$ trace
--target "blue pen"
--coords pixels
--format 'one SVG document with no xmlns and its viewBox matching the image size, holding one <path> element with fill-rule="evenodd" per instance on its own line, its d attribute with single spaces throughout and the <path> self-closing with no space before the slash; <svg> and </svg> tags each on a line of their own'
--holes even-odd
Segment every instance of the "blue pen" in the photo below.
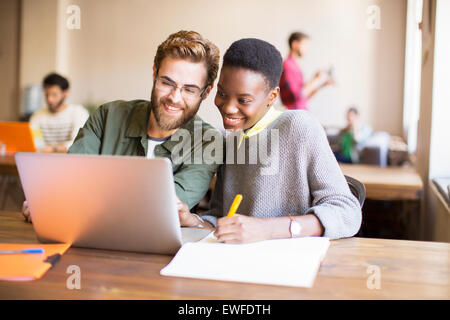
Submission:
<svg viewBox="0 0 450 320">
<path fill-rule="evenodd" d="M 0 254 L 31 254 L 40 253 L 44 253 L 44 249 L 40 248 L 34 248 L 32 249 L 12 250 L 0 250 Z"/>
</svg>

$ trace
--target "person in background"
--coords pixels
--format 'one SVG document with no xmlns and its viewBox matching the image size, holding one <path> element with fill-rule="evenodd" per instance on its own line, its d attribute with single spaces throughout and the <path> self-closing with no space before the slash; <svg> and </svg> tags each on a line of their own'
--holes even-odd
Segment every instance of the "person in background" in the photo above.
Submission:
<svg viewBox="0 0 450 320">
<path fill-rule="evenodd" d="M 309 49 L 310 41 L 309 36 L 301 32 L 293 32 L 288 39 L 290 51 L 288 56 L 283 63 L 283 71 L 280 80 L 280 97 L 286 108 L 291 110 L 300 109 L 308 109 L 308 100 L 315 95 L 318 91 L 327 86 L 334 84 L 334 80 L 332 79 L 331 70 L 328 74 L 327 79 L 323 82 L 323 71 L 317 71 L 309 82 L 305 81 L 303 74 L 299 65 L 298 60 L 306 55 Z"/>
<path fill-rule="evenodd" d="M 361 122 L 358 110 L 354 107 L 350 107 L 347 112 L 346 118 L 347 120 L 347 124 L 345 128 L 340 131 L 339 136 L 340 151 L 335 152 L 336 159 L 340 162 L 345 163 L 359 163 L 359 157 L 361 152 L 372 133 L 372 130 L 370 126 Z"/>
<path fill-rule="evenodd" d="M 46 152 L 66 152 L 74 140 L 79 130 L 85 123 L 89 116 L 88 112 L 82 105 L 67 104 L 66 102 L 69 92 L 69 83 L 67 79 L 60 75 L 52 72 L 43 79 L 43 88 L 47 105 L 36 111 L 30 118 L 30 126 L 35 136 L 36 145 L 39 151 Z"/>
</svg>

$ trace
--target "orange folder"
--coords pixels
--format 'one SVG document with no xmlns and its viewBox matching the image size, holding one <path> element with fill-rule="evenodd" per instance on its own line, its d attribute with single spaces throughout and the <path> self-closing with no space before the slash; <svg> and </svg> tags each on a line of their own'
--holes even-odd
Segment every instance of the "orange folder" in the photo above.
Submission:
<svg viewBox="0 0 450 320">
<path fill-rule="evenodd" d="M 29 123 L 25 122 L 0 122 L 0 142 L 6 145 L 6 152 L 37 152 L 33 138 L 33 134 L 31 129 Z"/>
<path fill-rule="evenodd" d="M 40 248 L 44 249 L 44 253 L 36 253 L 4 254 L 0 254 L 0 280 L 26 281 L 40 279 L 59 259 L 67 250 L 70 246 L 70 244 L 0 244 L 0 250 L 14 250 L 33 249 Z"/>
</svg>

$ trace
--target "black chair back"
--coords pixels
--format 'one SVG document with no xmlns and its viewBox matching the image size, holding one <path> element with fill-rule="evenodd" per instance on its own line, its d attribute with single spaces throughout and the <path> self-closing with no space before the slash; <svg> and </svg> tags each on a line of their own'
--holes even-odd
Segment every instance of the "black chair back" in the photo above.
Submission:
<svg viewBox="0 0 450 320">
<path fill-rule="evenodd" d="M 360 205 L 362 209 L 365 200 L 366 194 L 366 190 L 364 184 L 363 184 L 359 181 L 351 177 L 347 176 L 344 175 L 345 178 L 353 195 L 357 198 L 360 204 Z"/>
</svg>

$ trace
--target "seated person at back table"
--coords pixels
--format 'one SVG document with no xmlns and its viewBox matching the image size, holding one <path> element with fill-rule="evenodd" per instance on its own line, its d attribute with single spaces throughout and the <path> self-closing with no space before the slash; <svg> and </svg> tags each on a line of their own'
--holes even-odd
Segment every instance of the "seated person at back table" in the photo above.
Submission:
<svg viewBox="0 0 450 320">
<path fill-rule="evenodd" d="M 214 84 L 219 67 L 220 54 L 218 47 L 194 31 L 180 31 L 171 35 L 158 47 L 153 66 L 153 85 L 150 101 L 140 100 L 126 101 L 120 100 L 107 103 L 101 106 L 92 114 L 67 152 L 75 154 L 91 154 L 141 156 L 149 158 L 165 157 L 171 160 L 177 197 L 191 209 L 201 200 L 208 190 L 212 179 L 220 164 L 213 161 L 195 161 L 197 150 L 207 150 L 210 145 L 217 145 L 216 141 L 205 138 L 207 133 L 217 138 L 219 146 L 223 148 L 223 135 L 196 115 L 202 101 L 206 99 Z M 22 211 L 28 222 L 31 218 L 29 207 L 25 201 Z M 188 138 L 177 136 L 179 132 L 189 134 Z M 183 154 L 180 158 L 178 153 L 181 149 Z"/>
<path fill-rule="evenodd" d="M 222 243 L 243 243 L 270 239 L 312 236 L 322 236 L 334 239 L 352 236 L 358 232 L 362 219 L 361 209 L 358 201 L 352 194 L 332 152 L 322 126 L 307 110 L 276 111 L 272 105 L 279 94 L 278 84 L 282 70 L 282 59 L 280 53 L 273 45 L 259 39 L 242 39 L 233 43 L 224 56 L 215 102 L 222 116 L 225 129 L 233 131 L 226 138 L 226 162 L 219 170 L 210 210 L 200 217 L 190 214 L 188 206 L 178 203 L 181 226 L 217 227 L 215 234 Z M 243 199 L 237 213 L 232 217 L 225 217 L 236 194 L 243 194 Z"/>
<path fill-rule="evenodd" d="M 88 112 L 82 105 L 67 104 L 66 100 L 69 93 L 69 83 L 67 79 L 56 73 L 51 73 L 44 78 L 43 83 L 44 92 L 47 105 L 36 111 L 30 118 L 30 126 L 37 138 L 35 138 L 37 150 L 44 152 L 60 152 L 65 153 L 73 142 L 78 131 L 85 123 L 89 116 Z M 43 139 L 44 145 L 41 144 Z M 42 140 L 38 139 L 42 136 Z"/>
<path fill-rule="evenodd" d="M 350 107 L 347 112 L 347 126 L 340 131 L 338 138 L 340 150 L 334 152 L 336 158 L 339 162 L 346 163 L 359 163 L 360 154 L 372 133 L 372 130 L 369 125 L 362 123 L 360 119 L 358 110 L 354 107 Z"/>
</svg>

